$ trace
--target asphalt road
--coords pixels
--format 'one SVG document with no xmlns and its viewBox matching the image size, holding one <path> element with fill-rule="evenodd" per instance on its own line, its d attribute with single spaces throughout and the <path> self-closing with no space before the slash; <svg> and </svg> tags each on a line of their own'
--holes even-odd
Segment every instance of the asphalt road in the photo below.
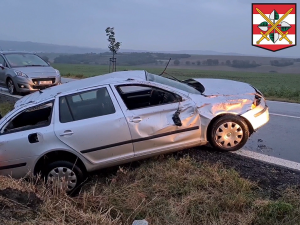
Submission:
<svg viewBox="0 0 300 225">
<path fill-rule="evenodd" d="M 256 132 L 252 135 L 246 144 L 243 149 L 259 153 L 292 161 L 300 163 L 300 104 L 293 103 L 289 103 L 273 101 L 268 101 L 268 103 L 270 114 L 270 121 Z"/>
<path fill-rule="evenodd" d="M 274 101 L 268 101 L 268 103 L 270 114 L 270 121 L 251 136 L 243 149 L 233 153 L 242 155 L 264 161 L 300 170 L 300 104 Z M 6 88 L 0 88 L 0 95 L 2 93 L 7 95 L 8 93 Z M 66 78 L 62 78 L 63 83 L 72 81 L 74 79 Z M 22 96 L 18 96 L 19 99 Z"/>
</svg>

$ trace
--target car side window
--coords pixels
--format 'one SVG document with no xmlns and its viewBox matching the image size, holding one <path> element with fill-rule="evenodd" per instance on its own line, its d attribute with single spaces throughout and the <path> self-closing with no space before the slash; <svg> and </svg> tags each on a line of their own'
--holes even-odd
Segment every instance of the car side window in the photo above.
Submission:
<svg viewBox="0 0 300 225">
<path fill-rule="evenodd" d="M 59 98 L 59 118 L 61 123 L 65 123 L 73 121 L 81 120 L 100 116 L 107 115 L 115 113 L 115 109 L 113 103 L 109 94 L 107 88 L 103 87 L 95 90 L 78 93 L 62 97 Z"/>
<path fill-rule="evenodd" d="M 119 93 L 125 104 L 129 110 L 132 110 L 141 108 L 154 106 L 174 103 L 182 101 L 182 97 L 178 95 L 159 88 L 143 85 L 118 85 L 120 86 L 116 86 Z"/>
<path fill-rule="evenodd" d="M 4 127 L 1 131 L 2 134 L 8 133 L 12 133 L 20 131 L 33 129 L 50 125 L 51 121 L 53 105 L 53 101 L 36 106 L 32 107 L 31 107 L 27 109 L 20 113 L 7 124 Z"/>
</svg>

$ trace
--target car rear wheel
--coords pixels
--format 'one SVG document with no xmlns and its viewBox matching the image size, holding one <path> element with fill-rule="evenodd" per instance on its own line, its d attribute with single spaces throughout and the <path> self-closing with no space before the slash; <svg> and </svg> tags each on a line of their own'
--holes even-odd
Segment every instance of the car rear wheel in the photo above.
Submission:
<svg viewBox="0 0 300 225">
<path fill-rule="evenodd" d="M 243 147 L 247 141 L 249 137 L 249 130 L 247 125 L 245 121 L 241 118 L 237 116 L 231 115 L 226 115 L 217 119 L 213 124 L 209 131 L 208 138 L 211 145 L 215 148 L 219 150 L 226 151 L 234 151 L 239 149 Z"/>
<path fill-rule="evenodd" d="M 49 164 L 44 175 L 46 180 L 46 183 L 56 190 L 60 190 L 64 191 L 69 194 L 73 195 L 78 193 L 80 189 L 79 186 L 83 183 L 84 179 L 84 174 L 81 168 L 75 164 L 72 163 L 67 161 L 56 161 Z"/>
<path fill-rule="evenodd" d="M 16 94 L 16 90 L 13 80 L 9 78 L 7 81 L 7 86 L 9 93 L 13 95 Z"/>
</svg>

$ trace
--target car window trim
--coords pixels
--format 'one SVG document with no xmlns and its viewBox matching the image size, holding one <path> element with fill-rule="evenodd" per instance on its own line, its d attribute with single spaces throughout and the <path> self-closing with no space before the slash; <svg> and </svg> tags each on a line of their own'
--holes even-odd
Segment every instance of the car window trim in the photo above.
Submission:
<svg viewBox="0 0 300 225">
<path fill-rule="evenodd" d="M 170 104 L 179 103 L 183 101 L 183 97 L 180 95 L 176 93 L 172 92 L 168 90 L 163 89 L 163 88 L 146 84 L 138 84 L 140 83 L 129 84 L 123 83 L 125 84 L 120 84 L 114 85 L 114 86 L 118 93 L 120 97 L 127 109 L 128 110 L 132 111 L 133 110 L 137 110 L 146 108 L 153 107 L 161 106 Z M 120 86 L 141 86 L 148 87 L 152 89 L 154 88 L 159 89 L 172 94 L 175 96 L 180 96 L 181 100 L 179 101 L 174 102 L 170 103 L 166 103 L 157 105 L 148 106 L 132 109 L 128 109 L 128 108 L 125 102 L 122 97 L 121 93 L 126 94 L 122 92 L 122 90 L 118 87 L 122 87 Z M 129 92 L 129 94 L 134 93 L 136 92 Z"/>
</svg>

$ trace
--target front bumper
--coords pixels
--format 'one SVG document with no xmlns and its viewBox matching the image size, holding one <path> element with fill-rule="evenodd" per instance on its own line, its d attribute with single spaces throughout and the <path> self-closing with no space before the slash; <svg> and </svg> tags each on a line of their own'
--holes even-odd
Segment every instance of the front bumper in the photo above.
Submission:
<svg viewBox="0 0 300 225">
<path fill-rule="evenodd" d="M 17 76 L 13 79 L 14 81 L 14 82 L 17 92 L 23 93 L 26 92 L 32 92 L 47 88 L 53 86 L 55 86 L 61 83 L 61 77 L 55 76 L 50 77 L 46 78 L 28 78 Z M 43 84 L 39 83 L 42 81 L 51 81 L 51 84 Z"/>
<path fill-rule="evenodd" d="M 248 120 L 251 124 L 254 131 L 266 124 L 269 120 L 269 109 L 267 105 L 266 104 L 262 106 L 260 106 L 241 115 L 241 116 Z"/>
</svg>

